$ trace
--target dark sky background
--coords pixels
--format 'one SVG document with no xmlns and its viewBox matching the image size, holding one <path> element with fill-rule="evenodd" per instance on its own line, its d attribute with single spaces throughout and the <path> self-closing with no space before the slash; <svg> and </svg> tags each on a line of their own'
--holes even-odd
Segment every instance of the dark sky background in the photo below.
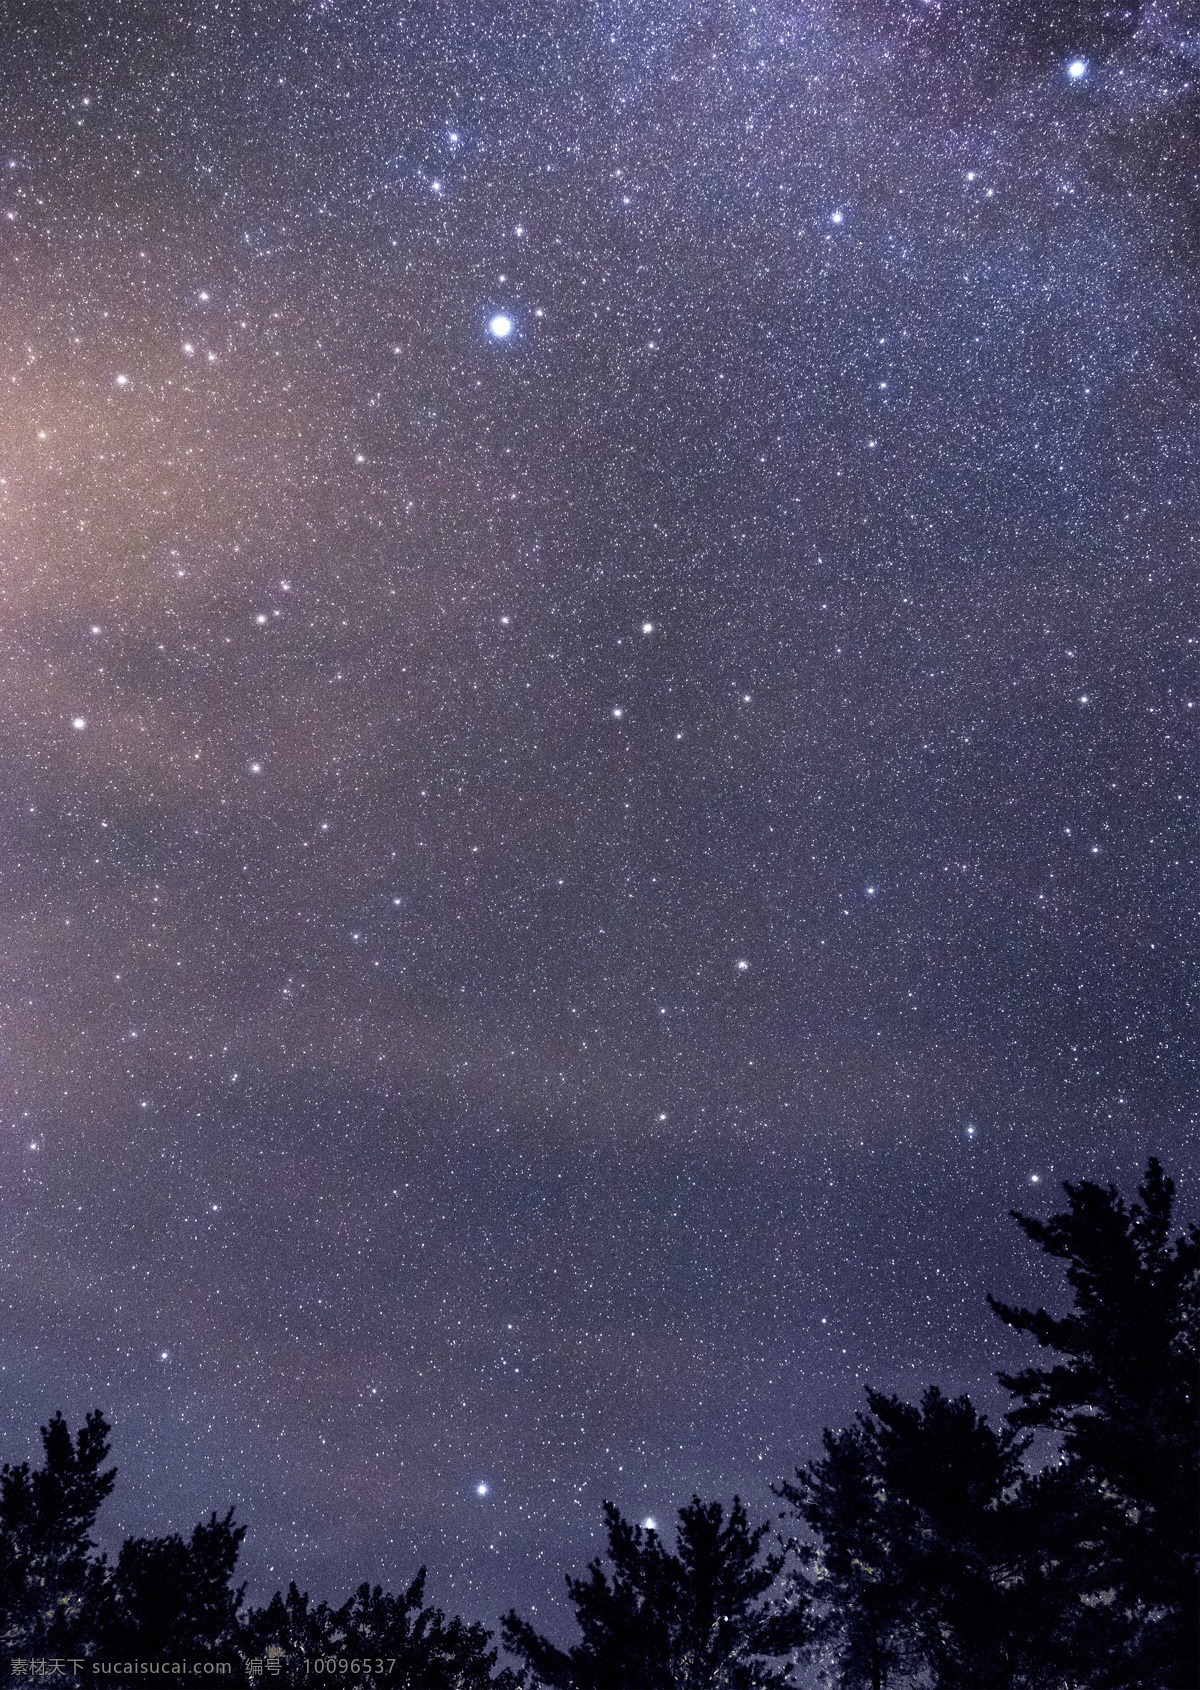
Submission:
<svg viewBox="0 0 1200 1690">
<path fill-rule="evenodd" d="M 1006 1211 L 1051 1212 L 1064 1176 L 1134 1185 L 1149 1153 L 1163 1156 L 1193 1214 L 1195 809 L 1200 41 L 1184 7 L 885 6 L 853 1 L 170 5 L 10 6 L 0 73 L 0 705 L 0 1425 L 10 1459 L 32 1454 L 49 1413 L 107 1409 L 120 1471 L 106 1542 L 236 1505 L 254 1597 L 290 1579 L 338 1601 L 363 1577 L 397 1589 L 425 1562 L 435 1603 L 491 1623 L 512 1602 L 559 1630 L 563 1577 L 597 1549 L 602 1497 L 665 1527 L 694 1490 L 774 1512 L 769 1488 L 860 1407 L 866 1382 L 914 1397 L 930 1381 L 1001 1409 L 992 1370 L 1028 1356 L 983 1300 L 1058 1295 Z"/>
</svg>

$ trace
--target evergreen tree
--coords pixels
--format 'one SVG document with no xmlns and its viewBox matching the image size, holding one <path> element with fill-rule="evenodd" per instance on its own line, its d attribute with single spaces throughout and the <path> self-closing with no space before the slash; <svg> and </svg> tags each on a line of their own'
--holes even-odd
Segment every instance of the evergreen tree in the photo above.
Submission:
<svg viewBox="0 0 1200 1690">
<path fill-rule="evenodd" d="M 94 1579 L 91 1532 L 99 1508 L 114 1486 L 116 1468 L 104 1469 L 110 1428 L 98 1410 L 89 1415 L 74 1441 L 60 1412 L 41 1431 L 45 1465 L 31 1473 L 28 1462 L 0 1469 L 0 1640 L 6 1653 L 65 1655 L 79 1652 Z"/>
<path fill-rule="evenodd" d="M 925 1393 L 920 1408 L 869 1390 L 875 1456 L 884 1487 L 886 1522 L 896 1547 L 911 1619 L 910 1630 L 914 1652 L 940 1686 L 966 1687 L 996 1682 L 998 1673 L 1012 1683 L 1023 1652 L 1014 1633 L 1007 1592 L 1019 1571 L 1019 1552 L 1010 1532 L 1007 1505 L 1022 1477 L 1021 1458 L 1028 1441 L 1009 1429 L 993 1430 L 965 1396 L 949 1400 L 933 1387 Z"/>
<path fill-rule="evenodd" d="M 246 1527 L 234 1526 L 232 1510 L 222 1520 L 214 1513 L 208 1523 L 199 1522 L 187 1543 L 178 1534 L 156 1539 L 126 1540 L 113 1567 L 101 1562 L 93 1582 L 92 1625 L 97 1651 L 106 1659 L 187 1659 L 194 1662 L 231 1658 L 239 1639 L 238 1612 L 244 1588 L 233 1590 L 231 1582 Z"/>
<path fill-rule="evenodd" d="M 861 1425 L 838 1432 L 824 1430 L 825 1458 L 797 1470 L 795 1484 L 786 1481 L 776 1490 L 821 1540 L 796 1545 L 803 1570 L 797 1584 L 809 1601 L 809 1653 L 833 1667 L 840 1690 L 881 1690 L 895 1673 L 904 1670 L 912 1652 L 902 1572 L 892 1553 L 883 1521 L 884 1496 L 867 1428 Z"/>
<path fill-rule="evenodd" d="M 745 1506 L 736 1497 L 727 1521 L 720 1501 L 705 1504 L 697 1497 L 680 1511 L 676 1554 L 668 1552 L 655 1530 L 630 1524 L 614 1504 L 604 1503 L 610 1574 L 599 1557 L 590 1564 L 588 1579 L 566 1578 L 582 1641 L 563 1652 L 512 1611 L 501 1624 L 506 1647 L 525 1661 L 537 1684 L 563 1690 L 749 1690 L 789 1683 L 789 1664 L 804 1636 L 800 1604 L 771 1603 L 766 1597 L 778 1578 L 784 1556 L 760 1551 L 767 1525 L 751 1531 Z"/>
<path fill-rule="evenodd" d="M 468 1623 L 457 1617 L 447 1621 L 441 1611 L 424 1605 L 425 1571 L 423 1567 L 403 1595 L 392 1595 L 365 1583 L 337 1610 L 324 1603 L 312 1606 L 292 1582 L 285 1598 L 278 1593 L 266 1607 L 249 1613 L 241 1633 L 241 1652 L 246 1659 L 264 1659 L 274 1651 L 279 1667 L 277 1683 L 298 1685 L 306 1682 L 305 1660 L 329 1655 L 353 1659 L 383 1659 L 388 1663 L 387 1684 L 399 1690 L 517 1690 L 518 1679 L 508 1668 L 492 1676 L 499 1651 L 489 1647 L 491 1635 L 480 1623 Z"/>
<path fill-rule="evenodd" d="M 1096 1641 L 1091 1682 L 1098 1686 L 1145 1686 L 1147 1690 L 1193 1690 L 1200 1678 L 1198 1658 L 1200 1534 L 1196 1505 L 1200 1474 L 1200 1422 L 1197 1366 L 1200 1337 L 1200 1228 L 1170 1241 L 1174 1186 L 1152 1158 L 1135 1202 L 1128 1210 L 1114 1187 L 1066 1183 L 1068 1209 L 1044 1222 L 1012 1212 L 1020 1227 L 1048 1254 L 1066 1263 L 1075 1309 L 1062 1319 L 988 1299 L 1000 1318 L 1064 1358 L 1054 1365 L 1000 1377 L 1019 1402 L 1008 1417 L 1013 1426 L 1043 1428 L 1061 1435 L 1067 1479 L 1075 1485 L 1079 1535 L 1074 1577 Z"/>
<path fill-rule="evenodd" d="M 241 1589 L 232 1583 L 245 1530 L 228 1514 L 198 1524 L 187 1541 L 179 1536 L 127 1539 L 114 1562 L 96 1554 L 90 1534 L 99 1508 L 114 1486 L 115 1468 L 103 1470 L 110 1428 L 97 1410 L 73 1440 L 60 1413 L 42 1430 L 45 1466 L 31 1473 L 28 1463 L 0 1469 L 0 1679 L 12 1679 L 14 1660 L 186 1661 L 192 1666 L 225 1661 L 235 1668 L 235 1682 L 251 1682 L 250 1661 L 262 1668 L 270 1652 L 278 1669 L 265 1682 L 300 1683 L 306 1678 L 305 1661 L 328 1654 L 359 1659 L 385 1657 L 391 1665 L 388 1683 L 407 1690 L 517 1690 L 518 1678 L 508 1669 L 492 1675 L 498 1654 L 486 1629 L 424 1605 L 424 1568 L 401 1597 L 364 1583 L 340 1609 L 311 1605 L 292 1583 L 286 1599 L 277 1595 L 267 1607 L 243 1614 Z"/>
<path fill-rule="evenodd" d="M 1018 1400 L 1005 1431 L 994 1432 L 963 1397 L 952 1403 L 930 1389 L 918 1408 L 869 1391 L 870 1412 L 848 1431 L 825 1433 L 825 1455 L 778 1490 L 817 1538 L 799 1546 L 803 1586 L 812 1603 L 812 1645 L 843 1690 L 879 1690 L 891 1683 L 1040 1690 L 1188 1690 L 1200 1682 L 1197 1641 L 1200 1528 L 1195 1507 L 1200 1449 L 1196 1378 L 1200 1231 L 1171 1241 L 1172 1184 L 1153 1160 L 1129 1210 L 1112 1187 L 1067 1184 L 1068 1210 L 1046 1222 L 1015 1215 L 1027 1234 L 1049 1254 L 1065 1261 L 1076 1308 L 1063 1319 L 990 1301 L 1002 1320 L 1060 1355 L 1057 1365 L 999 1377 Z M 1035 1427 L 1062 1438 L 1061 1458 L 1037 1474 L 1024 1471 L 1023 1458 Z"/>
<path fill-rule="evenodd" d="M 844 1690 L 876 1690 L 923 1673 L 939 1687 L 1037 1683 L 1012 1594 L 1020 1579 L 1021 1545 L 1012 1532 L 1011 1503 L 1022 1479 L 1021 1458 L 1028 1441 L 1009 1429 L 994 1431 L 964 1396 L 951 1401 L 931 1387 L 918 1407 L 869 1390 L 869 1409 L 850 1430 L 825 1433 L 825 1457 L 801 1470 L 777 1491 L 820 1540 L 799 1546 L 803 1583 L 813 1607 L 813 1646 Z"/>
</svg>

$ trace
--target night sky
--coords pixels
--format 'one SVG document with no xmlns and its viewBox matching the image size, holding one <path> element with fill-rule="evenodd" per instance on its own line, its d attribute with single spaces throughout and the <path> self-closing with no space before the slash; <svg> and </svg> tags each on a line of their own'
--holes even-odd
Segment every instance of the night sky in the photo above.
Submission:
<svg viewBox="0 0 1200 1690">
<path fill-rule="evenodd" d="M 1053 1211 L 1064 1176 L 1133 1185 L 1159 1153 L 1194 1213 L 1195 764 L 1200 405 L 1200 38 L 1177 3 L 1019 24 L 1027 8 L 833 0 L 152 5 L 9 6 L 0 77 L 0 1367 L 2 1454 L 23 1459 L 52 1411 L 107 1410 L 120 1474 L 104 1542 L 236 1507 L 252 1596 L 289 1580 L 338 1601 L 363 1577 L 398 1589 L 426 1562 L 432 1601 L 490 1624 L 513 1602 L 560 1632 L 563 1577 L 598 1549 L 602 1498 L 665 1527 L 694 1490 L 775 1513 L 769 1489 L 860 1407 L 865 1383 L 914 1397 L 930 1382 L 1002 1410 L 992 1370 L 1030 1357 L 984 1305 L 1056 1294 L 1007 1210 Z"/>
</svg>

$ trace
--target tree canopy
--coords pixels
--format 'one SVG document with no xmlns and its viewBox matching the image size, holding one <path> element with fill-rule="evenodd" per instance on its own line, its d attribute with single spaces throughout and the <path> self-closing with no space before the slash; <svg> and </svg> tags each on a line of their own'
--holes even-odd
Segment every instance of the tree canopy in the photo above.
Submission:
<svg viewBox="0 0 1200 1690">
<path fill-rule="evenodd" d="M 1004 1686 L 1006 1690 L 1188 1690 L 1200 1681 L 1198 1480 L 1197 1331 L 1200 1237 L 1195 1226 L 1171 1242 L 1173 1186 L 1154 1159 L 1128 1209 L 1114 1187 L 1067 1183 L 1067 1209 L 1045 1222 L 1013 1212 L 1029 1239 L 1066 1266 L 1075 1308 L 1062 1318 L 988 1299 L 999 1318 L 1063 1359 L 998 1377 L 1016 1401 L 1002 1430 L 991 1428 L 964 1396 L 950 1402 L 932 1387 L 917 1408 L 872 1390 L 855 1426 L 824 1436 L 825 1454 L 778 1488 L 791 1516 L 814 1534 L 796 1544 L 799 1585 L 811 1603 L 809 1652 L 840 1690 L 884 1690 L 887 1685 Z M 1031 1471 L 1026 1460 L 1034 1429 L 1057 1435 L 1060 1450 L 1046 1467 Z"/>
<path fill-rule="evenodd" d="M 1063 1358 L 1052 1365 L 999 1376 L 1018 1402 L 1007 1418 L 1016 1427 L 1043 1428 L 1061 1435 L 1066 1472 L 1074 1483 L 1081 1526 L 1093 1547 L 1088 1582 L 1096 1612 L 1104 1616 L 1105 1683 L 1189 1687 L 1200 1679 L 1195 1647 L 1200 1625 L 1197 1499 L 1200 1488 L 1200 1354 L 1200 1230 L 1195 1225 L 1171 1241 L 1174 1184 L 1152 1158 L 1134 1204 L 1127 1208 L 1114 1186 L 1066 1183 L 1068 1209 L 1045 1222 L 1013 1212 L 1014 1220 L 1045 1253 L 1066 1263 L 1075 1308 L 1062 1318 L 988 1299 L 1001 1320 Z"/>
<path fill-rule="evenodd" d="M 802 1670 L 838 1690 L 1193 1690 L 1200 1681 L 1200 1525 L 1195 1504 L 1200 1478 L 1200 1229 L 1172 1237 L 1173 1185 L 1154 1159 L 1128 1207 L 1113 1185 L 1065 1184 L 1066 1208 L 1046 1221 L 1012 1212 L 1030 1241 L 1064 1267 L 1072 1308 L 1059 1315 L 988 1299 L 998 1318 L 1051 1356 L 999 1377 L 1014 1402 L 1001 1425 L 931 1385 L 916 1405 L 873 1389 L 853 1425 L 824 1433 L 822 1453 L 775 1488 L 784 1505 L 779 1536 L 752 1524 L 744 1502 L 693 1499 L 679 1510 L 674 1548 L 605 1502 L 606 1549 L 581 1576 L 565 1575 L 579 1640 L 562 1648 L 513 1610 L 501 1620 L 502 1641 L 522 1669 L 501 1666 L 491 1631 L 426 1603 L 424 1567 L 398 1595 L 365 1581 L 338 1607 L 290 1587 L 259 1608 L 234 1579 L 245 1531 L 229 1509 L 179 1536 L 128 1538 L 114 1559 L 98 1553 L 92 1531 L 114 1483 L 107 1421 L 95 1410 L 73 1437 L 61 1412 L 42 1428 L 43 1462 L 0 1469 L 0 1678 L 35 1675 L 36 1663 L 175 1660 L 224 1664 L 235 1683 L 306 1683 L 314 1658 L 386 1659 L 395 1690 L 784 1690 Z M 1039 1432 L 1057 1446 L 1040 1469 L 1030 1459 Z"/>
<path fill-rule="evenodd" d="M 557 1690 L 698 1690 L 711 1686 L 729 1690 L 755 1690 L 787 1683 L 789 1660 L 805 1635 L 798 1601 L 767 1600 L 783 1564 L 783 1554 L 762 1552 L 767 1525 L 751 1529 L 746 1508 L 736 1497 L 727 1519 L 722 1504 L 695 1498 L 680 1510 L 676 1551 L 670 1553 L 655 1530 L 630 1524 L 612 1502 L 603 1504 L 609 1544 L 605 1555 L 590 1563 L 586 1580 L 567 1576 L 567 1586 L 582 1639 L 568 1651 L 561 1650 L 512 1611 L 501 1624 L 505 1647 L 525 1661 L 536 1683 Z"/>
<path fill-rule="evenodd" d="M 60 1413 L 42 1431 L 44 1465 L 31 1473 L 28 1463 L 0 1470 L 0 1675 L 12 1679 L 54 1662 L 67 1663 L 184 1660 L 191 1666 L 222 1662 L 230 1669 L 222 1682 L 259 1682 L 268 1658 L 271 1681 L 297 1685 L 307 1678 L 306 1660 L 319 1656 L 388 1658 L 388 1684 L 402 1690 L 516 1690 L 516 1676 L 508 1669 L 494 1671 L 498 1655 L 484 1626 L 445 1616 L 424 1603 L 424 1568 L 400 1597 L 365 1583 L 340 1607 L 314 1604 L 293 1585 L 262 1608 L 245 1608 L 243 1588 L 232 1583 L 246 1528 L 235 1524 L 232 1510 L 197 1524 L 190 1537 L 128 1538 L 114 1561 L 97 1554 L 90 1534 L 100 1507 L 113 1488 L 117 1469 L 105 1468 L 110 1426 L 96 1410 L 73 1440 Z"/>
</svg>

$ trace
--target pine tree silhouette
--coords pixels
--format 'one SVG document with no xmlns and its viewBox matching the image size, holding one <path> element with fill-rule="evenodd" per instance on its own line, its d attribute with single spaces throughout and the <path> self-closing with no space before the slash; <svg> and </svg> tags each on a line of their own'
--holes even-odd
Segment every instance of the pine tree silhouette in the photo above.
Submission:
<svg viewBox="0 0 1200 1690">
<path fill-rule="evenodd" d="M 582 1640 L 569 1651 L 562 1651 L 513 1611 L 501 1622 L 505 1647 L 525 1661 L 537 1684 L 561 1690 L 752 1690 L 786 1684 L 788 1664 L 804 1636 L 800 1604 L 766 1601 L 783 1564 L 783 1555 L 761 1553 L 766 1525 L 751 1530 L 744 1505 L 735 1497 L 727 1522 L 720 1501 L 705 1504 L 697 1497 L 680 1511 L 676 1554 L 669 1553 L 655 1530 L 632 1525 L 611 1502 L 603 1504 L 608 1536 L 607 1555 L 590 1563 L 587 1579 L 566 1578 Z"/>
<path fill-rule="evenodd" d="M 45 1465 L 31 1474 L 28 1462 L 0 1469 L 0 1642 L 5 1650 L 65 1656 L 77 1650 L 90 1603 L 94 1569 L 90 1557 L 94 1546 L 90 1534 L 100 1507 L 113 1488 L 117 1469 L 101 1470 L 108 1453 L 108 1425 L 98 1409 L 89 1415 L 74 1441 L 60 1412 L 41 1431 Z"/>
<path fill-rule="evenodd" d="M 804 1588 L 811 1601 L 811 1640 L 845 1690 L 880 1690 L 890 1681 L 926 1672 L 938 1686 L 991 1684 L 993 1673 L 1005 1670 L 1004 1682 L 1016 1683 L 1023 1654 L 1014 1620 L 1011 1585 L 1017 1570 L 1006 1505 L 1021 1478 L 1021 1458 L 1028 1441 L 1009 1429 L 993 1430 L 965 1397 L 949 1400 L 935 1387 L 925 1393 L 920 1408 L 869 1390 L 869 1411 L 850 1429 L 825 1433 L 825 1456 L 776 1489 L 819 1540 L 798 1545 Z"/>
<path fill-rule="evenodd" d="M 314 1607 L 293 1581 L 285 1597 L 277 1593 L 266 1607 L 251 1611 L 240 1633 L 243 1657 L 265 1659 L 270 1651 L 277 1651 L 279 1672 L 272 1682 L 297 1686 L 309 1681 L 304 1661 L 323 1656 L 387 1662 L 386 1684 L 400 1690 L 517 1690 L 517 1678 L 509 1668 L 493 1673 L 499 1650 L 490 1647 L 491 1635 L 481 1624 L 446 1618 L 440 1610 L 424 1605 L 425 1568 L 421 1569 L 403 1595 L 393 1595 L 365 1582 L 339 1609 L 322 1602 Z"/>
<path fill-rule="evenodd" d="M 187 1659 L 194 1663 L 229 1658 L 239 1643 L 238 1611 L 244 1589 L 233 1590 L 231 1582 L 246 1527 L 234 1525 L 232 1509 L 222 1520 L 214 1513 L 208 1523 L 199 1523 L 186 1543 L 178 1534 L 156 1539 L 126 1540 L 113 1567 L 103 1563 L 94 1584 L 93 1627 L 97 1651 L 109 1659 Z"/>
<path fill-rule="evenodd" d="M 776 1491 L 815 1536 L 798 1545 L 801 1589 L 810 1601 L 810 1652 L 843 1690 L 881 1690 L 903 1682 L 961 1690 L 1194 1690 L 1200 1679 L 1197 1655 L 1200 1524 L 1196 1508 L 1200 1461 L 1197 1373 L 1200 1231 L 1170 1241 L 1173 1185 L 1153 1160 L 1129 1210 L 1113 1187 L 1066 1184 L 1069 1209 L 1046 1222 L 1015 1214 L 1029 1238 L 1066 1264 L 1075 1310 L 1061 1318 L 988 1300 L 1000 1318 L 1064 1358 L 1055 1365 L 999 1377 L 1017 1400 L 1004 1429 L 993 1430 L 964 1397 L 951 1402 L 930 1388 L 919 1408 L 873 1391 L 854 1428 L 824 1434 L 825 1454 Z M 1062 1456 L 1038 1473 L 1023 1463 L 1035 1428 L 1060 1435 Z"/>
<path fill-rule="evenodd" d="M 1013 1212 L 1013 1218 L 1046 1253 L 1065 1262 L 1076 1307 L 1064 1318 L 988 1300 L 1003 1321 L 1064 1358 L 1049 1368 L 1032 1367 L 1000 1379 L 1019 1401 L 1008 1417 L 1014 1427 L 1044 1428 L 1062 1435 L 1066 1481 L 1072 1485 L 1079 1534 L 1074 1583 L 1091 1610 L 1088 1630 L 1095 1640 L 1092 1684 L 1191 1690 L 1200 1682 L 1200 1519 L 1196 1506 L 1200 1477 L 1200 1390 L 1196 1376 L 1200 1347 L 1200 1228 L 1170 1241 L 1174 1186 L 1152 1158 L 1134 1204 L 1128 1210 L 1114 1187 L 1064 1183 L 1069 1209 L 1045 1222 Z"/>
<path fill-rule="evenodd" d="M 73 1440 L 60 1413 L 42 1431 L 45 1465 L 32 1473 L 28 1463 L 0 1470 L 0 1680 L 12 1681 L 15 1662 L 186 1662 L 189 1669 L 221 1662 L 223 1682 L 233 1685 L 306 1682 L 313 1658 L 387 1659 L 389 1686 L 410 1690 L 517 1690 L 517 1677 L 509 1668 L 493 1673 L 498 1654 L 486 1629 L 425 1605 L 423 1568 L 401 1597 L 365 1583 L 337 1610 L 324 1603 L 314 1606 L 291 1585 L 286 1599 L 277 1594 L 265 1608 L 243 1611 L 244 1588 L 232 1584 L 246 1528 L 234 1523 L 233 1511 L 200 1522 L 186 1541 L 181 1535 L 127 1539 L 114 1561 L 96 1555 L 90 1533 L 100 1506 L 114 1486 L 115 1468 L 102 1469 L 108 1453 L 108 1425 L 97 1410 Z M 262 1677 L 268 1654 L 275 1670 Z"/>
</svg>

